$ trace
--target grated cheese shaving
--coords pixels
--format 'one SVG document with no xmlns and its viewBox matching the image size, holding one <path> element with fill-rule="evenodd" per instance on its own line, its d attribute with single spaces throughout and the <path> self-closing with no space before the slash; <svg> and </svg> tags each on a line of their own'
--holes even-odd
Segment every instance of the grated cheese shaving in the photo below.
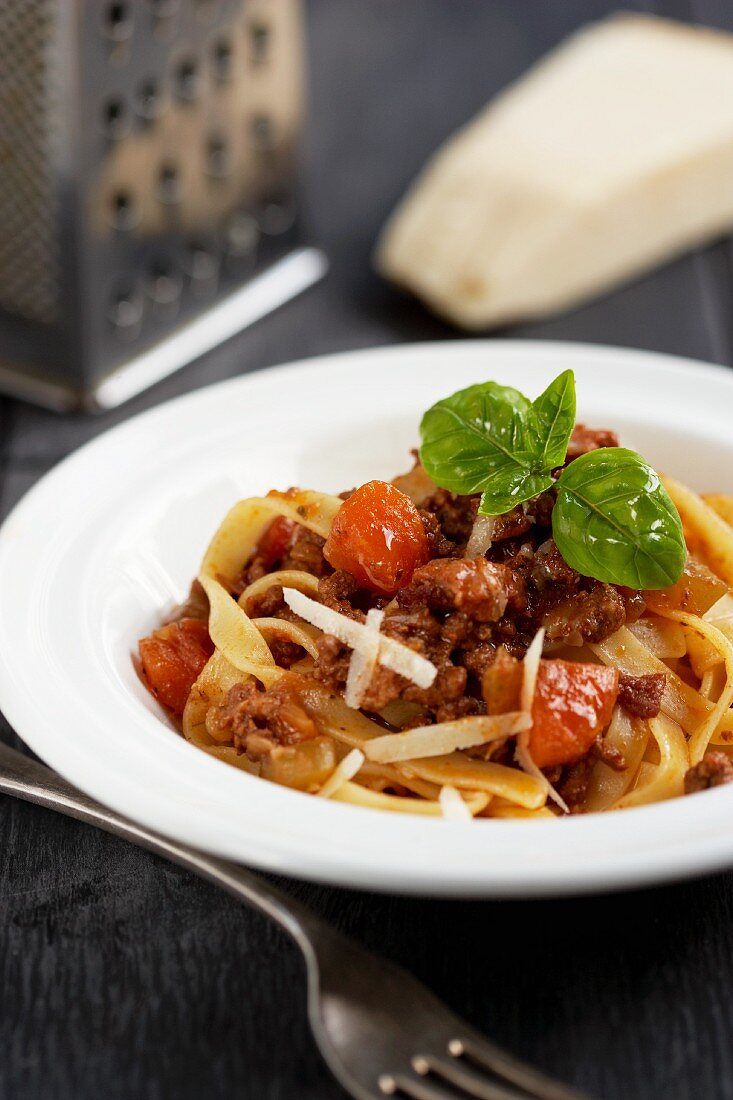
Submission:
<svg viewBox="0 0 733 1100">
<path fill-rule="evenodd" d="M 496 516 L 477 515 L 474 522 L 465 551 L 465 557 L 471 559 L 482 557 L 491 547 L 496 525 Z"/>
<path fill-rule="evenodd" d="M 445 755 L 458 750 L 470 748 L 509 736 L 527 728 L 531 725 L 531 717 L 524 712 L 517 711 L 494 716 L 472 716 L 377 737 L 365 743 L 365 753 L 369 760 L 381 763 L 392 763 Z"/>
<path fill-rule="evenodd" d="M 384 611 L 376 609 L 371 609 L 367 612 L 365 624 L 370 635 L 367 643 L 366 638 L 363 648 L 353 650 L 350 662 L 346 681 L 344 697 L 346 705 L 354 709 L 359 709 L 371 681 L 372 676 L 378 660 L 380 639 L 379 632 L 384 615 Z"/>
<path fill-rule="evenodd" d="M 473 815 L 461 795 L 456 788 L 446 785 L 441 788 L 439 796 L 439 801 L 443 818 L 447 820 L 464 822 L 473 820 Z"/>
<path fill-rule="evenodd" d="M 356 651 L 368 648 L 373 640 L 373 631 L 365 625 L 355 621 L 294 589 L 284 587 L 283 596 L 288 606 L 299 616 L 325 632 L 333 635 Z M 432 684 L 437 674 L 437 669 L 433 663 L 407 646 L 393 639 L 380 635 L 377 659 L 380 663 L 415 683 L 418 687 L 427 688 Z"/>
<path fill-rule="evenodd" d="M 516 759 L 524 771 L 538 780 L 546 790 L 547 797 L 554 801 L 565 813 L 569 813 L 568 806 L 532 759 L 529 747 L 529 736 L 531 728 L 531 716 L 545 633 L 544 628 L 540 628 L 529 647 L 523 661 L 523 678 L 520 699 L 521 709 L 529 719 L 529 724 L 518 734 L 516 746 Z"/>
<path fill-rule="evenodd" d="M 523 678 L 520 699 L 520 706 L 523 712 L 531 713 L 540 661 L 542 654 L 545 632 L 545 628 L 540 628 L 537 632 L 525 655 L 523 663 Z"/>
<path fill-rule="evenodd" d="M 343 785 L 351 780 L 360 770 L 365 760 L 364 755 L 359 749 L 353 749 L 342 759 L 317 793 L 320 797 L 329 798 L 337 792 Z"/>
</svg>

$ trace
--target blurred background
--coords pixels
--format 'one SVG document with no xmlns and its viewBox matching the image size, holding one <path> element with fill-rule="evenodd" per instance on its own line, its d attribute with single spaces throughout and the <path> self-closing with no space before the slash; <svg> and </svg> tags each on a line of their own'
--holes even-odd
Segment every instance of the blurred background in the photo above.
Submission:
<svg viewBox="0 0 733 1100">
<path fill-rule="evenodd" d="M 14 188 L 0 263 L 12 285 L 25 226 L 42 210 L 43 196 L 30 180 L 65 141 L 84 157 L 63 167 L 63 231 L 56 261 L 62 316 L 35 347 L 39 328 L 7 313 L 0 329 L 0 363 L 22 376 L 24 360 L 50 360 L 77 390 L 137 353 L 295 247 L 314 244 L 327 257 L 328 275 L 313 288 L 115 412 L 90 420 L 74 415 L 58 420 L 7 398 L 0 404 L 7 467 L 45 466 L 116 420 L 180 392 L 267 365 L 336 350 L 412 340 L 454 338 L 462 333 L 376 275 L 371 256 L 380 229 L 427 159 L 456 129 L 576 28 L 618 9 L 603 0 L 309 0 L 125 0 L 78 5 L 83 20 L 74 25 L 70 3 L 50 22 L 48 0 L 11 4 L 0 17 L 8 59 L 0 86 L 4 110 L 0 133 L 6 166 L 5 202 Z M 497 335 L 631 344 L 729 364 L 733 355 L 730 244 L 723 241 L 696 251 L 579 308 L 541 322 L 511 326 Z M 46 149 L 34 146 L 42 103 L 33 58 L 62 68 L 80 64 L 79 86 L 68 83 L 51 119 L 58 132 Z M 725 0 L 661 0 L 625 9 L 733 30 L 733 10 Z M 25 297 L 43 320 L 44 264 L 37 256 Z M 201 347 L 245 321 L 251 305 L 235 305 L 225 325 L 209 324 Z M 164 255 L 126 243 L 147 234 L 165 243 Z M 71 231 L 90 237 L 81 265 L 69 242 Z M 205 169 L 195 173 L 193 149 L 207 138 Z M 293 290 L 319 276 L 318 259 L 307 273 L 294 276 Z M 61 45 L 54 57 L 44 52 L 43 38 Z M 305 34 L 303 57 L 298 36 L 301 17 Z M 85 208 L 98 237 L 85 228 Z M 24 136 L 22 154 L 9 144 Z M 291 292 L 275 288 L 274 300 Z"/>
</svg>

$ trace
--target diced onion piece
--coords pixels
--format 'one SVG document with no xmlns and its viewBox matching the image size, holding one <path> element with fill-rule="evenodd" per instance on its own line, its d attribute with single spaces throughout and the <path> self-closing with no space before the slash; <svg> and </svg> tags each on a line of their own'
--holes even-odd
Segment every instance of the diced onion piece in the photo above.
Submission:
<svg viewBox="0 0 733 1100">
<path fill-rule="evenodd" d="M 520 696 L 520 707 L 525 713 L 531 714 L 536 684 L 542 652 L 545 632 L 544 628 L 540 628 L 536 634 L 525 655 L 523 663 L 523 678 Z"/>
<path fill-rule="evenodd" d="M 284 600 L 296 614 L 325 632 L 331 634 L 355 650 L 370 646 L 372 631 L 365 626 L 293 589 L 283 588 Z M 431 661 L 394 639 L 380 635 L 378 658 L 380 663 L 415 683 L 418 687 L 427 688 L 432 684 L 437 674 L 437 669 Z"/>
<path fill-rule="evenodd" d="M 342 759 L 318 792 L 319 797 L 329 798 L 347 782 L 351 780 L 358 772 L 364 763 L 364 755 L 359 749 L 353 749 Z"/>
<path fill-rule="evenodd" d="M 477 515 L 474 522 L 465 551 L 465 558 L 482 558 L 491 547 L 496 525 L 496 516 Z"/>
<path fill-rule="evenodd" d="M 449 786 L 443 786 L 440 791 L 439 800 L 443 816 L 446 820 L 464 822 L 473 820 L 472 814 L 461 795 L 455 787 Z"/>
<path fill-rule="evenodd" d="M 515 734 L 531 726 L 531 718 L 525 712 L 515 711 L 495 716 L 472 716 L 437 724 L 419 727 L 399 733 L 389 734 L 372 739 L 365 746 L 365 754 L 369 760 L 382 763 L 409 761 L 445 755 L 455 751 L 470 748 Z"/>
<path fill-rule="evenodd" d="M 380 639 L 379 632 L 384 615 L 383 610 L 371 609 L 367 612 L 365 625 L 369 634 L 365 641 L 363 647 L 353 650 L 348 671 L 345 688 L 344 699 L 347 705 L 354 709 L 359 709 L 371 681 L 372 676 L 378 660 Z"/>
<path fill-rule="evenodd" d="M 664 673 L 666 682 L 661 705 L 662 711 L 681 725 L 687 734 L 691 735 L 710 714 L 712 707 L 696 690 L 686 683 L 672 670 L 649 651 L 631 632 L 627 627 L 622 627 L 602 642 L 590 644 L 590 648 L 603 663 L 631 676 L 639 676 L 655 673 Z M 675 617 L 670 612 L 666 617 Z"/>
<path fill-rule="evenodd" d="M 529 720 L 527 726 L 520 730 L 517 740 L 516 751 L 516 759 L 524 771 L 535 778 L 544 786 L 546 793 L 564 812 L 569 813 L 568 806 L 533 760 L 529 748 L 529 732 L 532 723 L 531 716 L 545 633 L 544 628 L 540 628 L 526 652 L 523 663 L 523 678 L 520 699 L 521 709 Z"/>
<path fill-rule="evenodd" d="M 649 722 L 631 715 L 617 703 L 608 730 L 604 737 L 604 745 L 620 753 L 625 761 L 625 767 L 619 771 L 598 758 L 593 765 L 584 802 L 584 812 L 599 812 L 614 808 L 616 802 L 625 794 L 632 784 L 644 755 L 650 735 Z"/>
<path fill-rule="evenodd" d="M 645 616 L 632 624 L 628 624 L 628 629 L 649 651 L 652 655 L 662 660 L 678 658 L 684 656 L 687 651 L 685 633 L 680 624 L 655 616 L 649 617 Z"/>
<path fill-rule="evenodd" d="M 719 625 L 719 621 L 726 621 L 733 620 L 733 597 L 730 593 L 726 593 L 704 614 L 703 618 L 707 621 L 713 622 Z"/>
</svg>

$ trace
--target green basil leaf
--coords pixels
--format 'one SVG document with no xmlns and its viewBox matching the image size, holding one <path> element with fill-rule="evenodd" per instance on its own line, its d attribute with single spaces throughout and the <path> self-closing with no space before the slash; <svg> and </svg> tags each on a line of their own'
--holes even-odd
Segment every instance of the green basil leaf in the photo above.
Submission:
<svg viewBox="0 0 733 1100">
<path fill-rule="evenodd" d="M 681 577 L 687 554 L 680 517 L 656 472 L 636 452 L 616 447 L 593 450 L 574 460 L 564 471 L 556 483 L 558 494 L 553 513 L 553 536 L 566 563 L 583 574 L 606 582 L 638 589 L 659 589 L 673 584 Z"/>
<path fill-rule="evenodd" d="M 529 418 L 530 434 L 533 449 L 538 457 L 539 468 L 549 470 L 562 466 L 565 461 L 569 441 L 573 431 L 576 415 L 576 399 L 574 374 L 572 370 L 566 370 L 553 380 L 547 388 L 533 403 Z"/>
<path fill-rule="evenodd" d="M 517 477 L 527 472 L 532 460 L 527 426 L 531 403 L 517 390 L 490 381 L 459 391 L 433 405 L 423 416 L 420 427 L 421 439 L 420 457 L 426 472 L 441 487 L 455 493 L 468 494 L 480 492 L 492 485 L 514 484 Z"/>
<path fill-rule="evenodd" d="M 555 485 L 552 477 L 545 473 L 535 473 L 524 469 L 508 477 L 502 472 L 486 482 L 479 506 L 479 514 L 491 516 L 503 515 L 511 510 L 518 504 L 531 499 Z"/>
</svg>

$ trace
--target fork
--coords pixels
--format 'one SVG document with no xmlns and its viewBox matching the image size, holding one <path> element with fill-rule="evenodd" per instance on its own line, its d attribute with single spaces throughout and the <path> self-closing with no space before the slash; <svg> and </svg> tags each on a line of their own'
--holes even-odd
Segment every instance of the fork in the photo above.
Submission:
<svg viewBox="0 0 733 1100">
<path fill-rule="evenodd" d="M 210 856 L 150 831 L 86 796 L 46 766 L 0 743 L 0 791 L 60 812 L 103 829 L 173 861 L 226 890 L 230 894 L 273 919 L 292 936 L 305 957 L 308 988 L 308 1015 L 314 1038 L 331 1072 L 356 1100 L 383 1100 L 387 1097 L 438 1100 L 589 1100 L 588 1096 L 559 1083 L 511 1056 L 467 1025 L 406 971 L 372 954 L 312 913 L 307 907 L 260 876 L 236 864 Z"/>
</svg>

